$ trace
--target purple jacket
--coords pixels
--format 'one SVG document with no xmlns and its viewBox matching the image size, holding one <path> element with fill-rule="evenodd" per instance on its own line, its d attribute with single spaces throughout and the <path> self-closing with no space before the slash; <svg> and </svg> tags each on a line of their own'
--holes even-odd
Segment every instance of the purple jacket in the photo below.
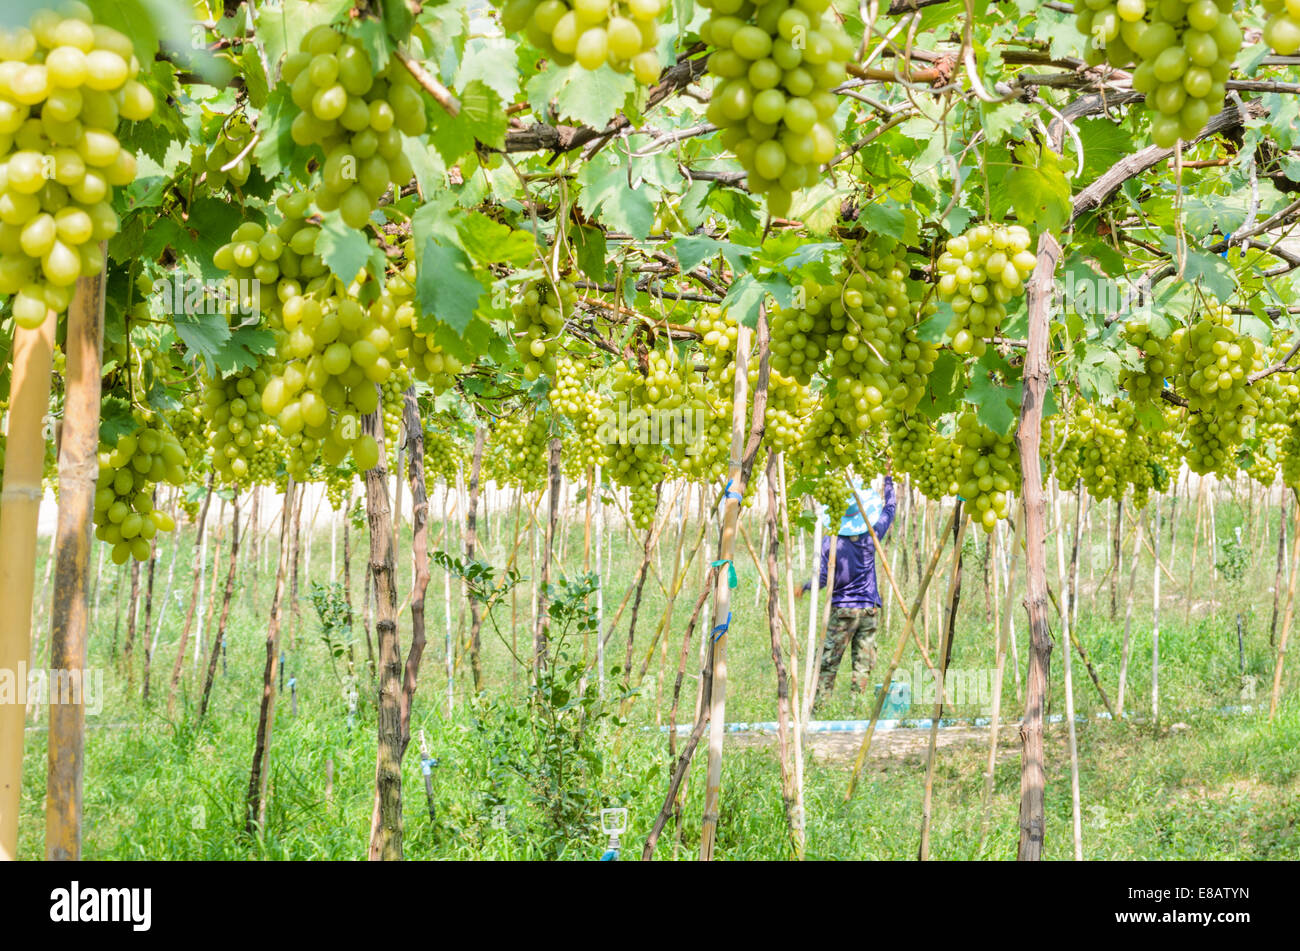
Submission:
<svg viewBox="0 0 1300 951">
<path fill-rule="evenodd" d="M 869 533 L 859 536 L 838 536 L 834 588 L 831 598 L 831 606 L 850 608 L 878 607 L 882 604 L 876 581 L 874 544 Z M 895 516 L 896 502 L 893 480 L 887 476 L 884 482 L 884 504 L 878 521 L 872 526 L 876 535 L 882 542 Z M 822 542 L 819 587 L 824 588 L 827 582 L 827 571 L 830 548 L 830 537 L 825 537 Z M 805 589 L 812 587 L 810 582 L 805 584 Z"/>
</svg>

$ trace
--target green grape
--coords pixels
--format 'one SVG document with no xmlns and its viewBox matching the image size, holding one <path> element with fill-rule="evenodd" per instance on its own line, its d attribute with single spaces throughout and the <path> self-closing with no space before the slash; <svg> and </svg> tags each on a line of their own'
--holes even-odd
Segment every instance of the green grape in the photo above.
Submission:
<svg viewBox="0 0 1300 951">
<path fill-rule="evenodd" d="M 523 363 L 525 378 L 531 382 L 543 375 L 555 377 L 555 355 L 559 350 L 561 333 L 567 319 L 572 313 L 578 292 L 571 282 L 564 280 L 554 282 L 543 279 L 526 282 L 519 300 L 512 304 L 514 345 Z"/>
<path fill-rule="evenodd" d="M 501 24 L 508 35 L 522 34 L 551 61 L 563 66 L 576 62 L 585 69 L 594 70 L 606 63 L 617 72 L 631 72 L 639 83 L 649 86 L 659 80 L 660 64 L 656 48 L 658 43 L 657 20 L 667 5 L 663 0 L 492 0 L 501 12 Z"/>
<path fill-rule="evenodd" d="M 846 65 L 855 54 L 855 46 L 826 3 L 779 0 L 739 4 L 732 0 L 707 0 L 710 16 L 700 30 L 701 40 L 715 47 L 708 69 L 717 79 L 706 116 L 722 130 L 721 143 L 734 152 L 747 173 L 749 192 L 766 196 L 769 213 L 776 218 L 789 215 L 793 195 L 819 181 L 820 168 L 832 160 L 838 149 L 837 99 L 832 91 L 846 80 Z"/>
<path fill-rule="evenodd" d="M 60 7 L 60 12 L 39 8 L 26 26 L 0 28 L 0 295 L 13 296 L 11 311 L 18 326 L 33 330 L 41 325 L 49 312 L 63 313 L 69 305 L 77 278 L 100 273 L 106 264 L 99 244 L 117 232 L 119 223 L 112 206 L 113 188 L 129 185 L 136 176 L 136 156 L 122 147 L 116 135 L 120 120 L 139 121 L 153 113 L 153 96 L 135 77 L 141 70 L 130 39 L 110 27 L 95 24 L 89 7 L 75 1 Z"/>
<path fill-rule="evenodd" d="M 1170 338 L 1171 374 L 1177 378 L 1179 390 L 1187 400 L 1188 417 L 1185 433 L 1187 465 L 1200 475 L 1212 472 L 1226 478 L 1236 471 L 1234 449 L 1252 430 L 1259 403 L 1249 386 L 1249 375 L 1263 368 L 1264 349 L 1255 339 L 1236 330 L 1230 310 L 1222 305 L 1211 305 L 1190 328 L 1177 328 Z"/>
<path fill-rule="evenodd" d="M 403 136 L 420 136 L 428 125 L 419 85 L 397 58 L 390 58 L 382 70 L 375 70 L 366 47 L 358 37 L 346 37 L 326 23 L 307 31 L 297 51 L 285 60 L 281 76 L 290 86 L 291 100 L 300 111 L 289 128 L 294 142 L 301 146 L 318 145 L 324 154 L 317 205 L 325 213 L 338 209 L 345 224 L 356 229 L 365 229 L 382 197 L 391 190 L 395 192 L 413 178 L 413 168 L 403 149 Z"/>
<path fill-rule="evenodd" d="M 1029 250 L 1030 236 L 1024 227 L 981 224 L 947 241 L 944 251 L 936 263 L 938 273 L 937 292 L 940 299 L 951 303 L 954 315 L 948 330 L 955 353 L 982 356 L 987 347 L 986 340 L 996 336 L 1006 315 L 1006 304 L 1024 292 L 1024 281 L 1035 267 L 1035 255 Z"/>
<path fill-rule="evenodd" d="M 528 492 L 538 491 L 544 487 L 547 478 L 550 429 L 547 419 L 541 413 L 509 412 L 494 423 L 490 431 L 483 462 L 483 469 L 487 479 L 503 486 L 517 487 Z"/>
<path fill-rule="evenodd" d="M 1020 466 L 1014 443 L 1014 431 L 1004 435 L 990 430 L 979 422 L 974 411 L 968 410 L 958 414 L 954 441 L 957 447 L 957 483 L 960 496 L 966 500 L 971 518 L 988 532 L 992 531 L 998 521 L 1008 518 L 1013 490 L 1020 484 Z"/>
<path fill-rule="evenodd" d="M 133 415 L 135 430 L 117 438 L 115 443 L 101 442 L 99 457 L 99 474 L 94 501 L 95 537 L 111 546 L 114 564 L 123 564 L 129 557 L 144 562 L 150 555 L 150 544 L 156 533 L 172 531 L 176 526 L 171 516 L 153 508 L 154 487 L 163 482 L 182 486 L 188 478 L 185 453 L 175 436 L 155 414 L 137 409 Z"/>
<path fill-rule="evenodd" d="M 1278 55 L 1287 56 L 1293 55 L 1300 50 L 1300 4 L 1293 0 L 1262 0 L 1261 5 L 1269 17 L 1263 30 L 1263 39 Z"/>
</svg>

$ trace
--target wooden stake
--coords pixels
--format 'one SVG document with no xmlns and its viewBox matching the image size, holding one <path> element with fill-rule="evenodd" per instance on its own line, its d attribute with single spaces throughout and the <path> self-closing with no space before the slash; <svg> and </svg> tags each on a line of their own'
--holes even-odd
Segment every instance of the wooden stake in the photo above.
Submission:
<svg viewBox="0 0 1300 951">
<path fill-rule="evenodd" d="M 50 668 L 58 673 L 59 681 L 49 683 L 50 699 L 46 802 L 46 860 L 78 860 L 81 853 L 84 748 L 89 556 L 92 539 L 93 508 L 97 481 L 105 275 L 101 273 L 78 281 L 67 319 L 65 400 L 59 455 L 59 502 L 54 599 L 52 613 Z M 63 671 L 68 676 L 71 696 L 55 696 L 56 689 L 63 694 Z"/>
<path fill-rule="evenodd" d="M 1024 387 L 1016 439 L 1021 463 L 1027 557 L 1027 609 L 1032 647 L 1025 713 L 1021 728 L 1022 754 L 1019 860 L 1041 860 L 1045 829 L 1045 773 L 1043 759 L 1043 728 L 1052 642 L 1049 629 L 1046 572 L 1046 521 L 1040 454 L 1043 403 L 1049 384 L 1049 325 L 1055 271 L 1062 251 L 1052 234 L 1045 232 L 1039 236 L 1036 265 L 1027 286 L 1028 338 L 1023 375 Z"/>
<path fill-rule="evenodd" d="M 1270 721 L 1275 717 L 1280 697 L 1285 657 L 1294 614 L 1295 596 L 1297 581 L 1297 576 L 1300 571 L 1300 495 L 1298 495 L 1293 530 L 1294 539 L 1291 560 L 1291 568 L 1281 636 L 1278 644 L 1270 703 Z"/>
</svg>

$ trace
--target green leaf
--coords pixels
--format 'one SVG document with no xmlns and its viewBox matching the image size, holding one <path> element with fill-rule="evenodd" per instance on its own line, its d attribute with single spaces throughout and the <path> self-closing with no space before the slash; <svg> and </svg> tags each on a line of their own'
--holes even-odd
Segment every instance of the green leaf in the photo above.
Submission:
<svg viewBox="0 0 1300 951">
<path fill-rule="evenodd" d="M 630 74 L 619 74 L 604 64 L 594 72 L 575 65 L 568 68 L 569 76 L 568 81 L 555 97 L 557 111 L 561 119 L 570 119 L 578 123 L 599 129 L 604 127 L 622 107 L 628 95 L 636 89 L 635 78 Z"/>
<path fill-rule="evenodd" d="M 936 344 L 941 342 L 945 337 L 955 315 L 950 302 L 944 301 L 937 301 L 937 311 L 919 324 L 916 330 L 917 338 L 922 341 Z"/>
<path fill-rule="evenodd" d="M 1019 387 L 1007 386 L 995 383 L 988 372 L 980 372 L 978 365 L 971 375 L 971 382 L 964 395 L 965 401 L 977 407 L 977 418 L 979 422 L 997 434 L 1005 436 L 1014 430 L 1016 424 L 1020 399 Z"/>
<path fill-rule="evenodd" d="M 883 200 L 863 205 L 859 212 L 859 221 L 870 231 L 878 235 L 904 240 L 907 230 L 907 215 L 902 205 L 887 197 Z"/>
<path fill-rule="evenodd" d="M 753 256 L 753 250 L 731 242 L 707 237 L 682 236 L 674 240 L 673 245 L 682 272 L 687 273 L 695 269 L 702 262 L 711 258 L 715 255 L 721 254 L 733 270 L 739 272 L 748 269 Z"/>
<path fill-rule="evenodd" d="M 1027 227 L 1058 232 L 1069 219 L 1071 208 L 1070 187 L 1064 175 L 1060 158 L 1050 148 L 1034 146 L 1026 143 L 1017 147 L 1014 152 L 1019 162 L 1010 169 L 994 193 L 994 218 L 999 217 L 1008 208 L 1014 209 L 1018 221 Z"/>
<path fill-rule="evenodd" d="M 183 309 L 169 315 L 178 336 L 190 352 L 203 361 L 211 368 L 215 365 L 215 359 L 231 336 L 227 315 L 220 313 L 187 313 Z"/>
<path fill-rule="evenodd" d="M 513 229 L 478 212 L 473 212 L 457 217 L 456 225 L 464 248 L 474 260 L 480 263 L 507 263 L 519 266 L 525 265 L 533 259 L 536 249 L 534 237 L 529 232 Z"/>
<path fill-rule="evenodd" d="M 441 109 L 433 111 L 433 130 L 430 137 L 433 144 L 448 165 L 473 149 L 476 141 L 495 149 L 504 149 L 507 119 L 502 101 L 496 92 L 479 80 L 473 80 L 462 89 L 459 96 L 461 107 L 459 114 L 453 118 Z"/>
<path fill-rule="evenodd" d="M 589 218 L 600 218 L 612 229 L 626 232 L 639 239 L 647 237 L 653 223 L 654 205 L 647 188 L 629 188 L 627 169 L 619 157 L 606 150 L 599 153 L 580 169 L 577 178 L 582 190 L 577 203 Z"/>
<path fill-rule="evenodd" d="M 382 277 L 385 267 L 385 258 L 381 250 L 370 243 L 365 232 L 346 226 L 337 210 L 324 214 L 316 247 L 316 252 L 333 273 L 346 284 L 352 282 L 364 268 L 368 268 L 373 276 Z"/>
<path fill-rule="evenodd" d="M 604 232 L 599 227 L 574 223 L 569 229 L 569 240 L 574 249 L 579 269 L 594 282 L 603 283 L 608 279 L 608 270 L 606 258 L 607 248 Z"/>
<path fill-rule="evenodd" d="M 950 350 L 944 350 L 939 353 L 932 371 L 927 381 L 927 390 L 918 407 L 921 412 L 930 419 L 935 420 L 954 411 L 959 405 L 966 388 L 965 370 L 962 359 Z"/>
</svg>

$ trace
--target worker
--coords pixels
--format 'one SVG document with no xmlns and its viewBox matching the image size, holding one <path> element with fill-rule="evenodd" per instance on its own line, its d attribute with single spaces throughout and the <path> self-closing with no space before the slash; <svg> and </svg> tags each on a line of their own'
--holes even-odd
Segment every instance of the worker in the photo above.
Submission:
<svg viewBox="0 0 1300 951">
<path fill-rule="evenodd" d="M 868 691 L 876 658 L 876 635 L 881 604 L 875 569 L 875 546 L 868 529 L 868 524 L 882 541 L 894 519 L 896 500 L 891 466 L 886 464 L 883 504 L 879 494 L 861 485 L 853 486 L 837 535 L 834 585 L 831 597 L 831 611 L 821 655 L 819 675 L 813 708 L 814 716 L 830 696 L 846 647 L 851 645 L 852 674 L 851 689 L 856 697 Z M 826 587 L 830 540 L 827 536 L 822 543 L 819 587 Z M 802 586 L 801 595 L 812 588 L 809 580 Z M 867 508 L 865 513 L 859 509 L 858 497 Z"/>
</svg>

